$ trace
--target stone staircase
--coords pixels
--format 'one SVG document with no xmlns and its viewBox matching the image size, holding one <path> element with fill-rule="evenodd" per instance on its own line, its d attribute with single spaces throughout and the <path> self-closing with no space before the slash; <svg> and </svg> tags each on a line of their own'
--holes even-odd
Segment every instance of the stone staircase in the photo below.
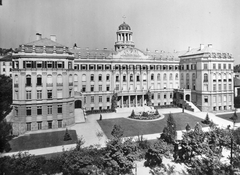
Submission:
<svg viewBox="0 0 240 175">
<path fill-rule="evenodd" d="M 75 116 L 75 123 L 84 123 L 85 121 L 84 113 L 82 109 L 78 108 L 74 110 Z"/>
<path fill-rule="evenodd" d="M 185 102 L 186 109 L 194 112 L 201 112 L 192 102 L 186 101 Z"/>
</svg>

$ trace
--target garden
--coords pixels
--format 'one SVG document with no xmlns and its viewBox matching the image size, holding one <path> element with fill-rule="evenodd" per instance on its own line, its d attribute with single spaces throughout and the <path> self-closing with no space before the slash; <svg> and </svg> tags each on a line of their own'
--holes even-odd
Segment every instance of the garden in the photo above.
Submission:
<svg viewBox="0 0 240 175">
<path fill-rule="evenodd" d="M 130 119 L 143 120 L 152 120 L 157 119 L 161 117 L 157 109 L 154 111 L 155 110 L 148 111 L 138 112 L 136 113 L 133 109 L 131 115 L 129 117 Z"/>
</svg>

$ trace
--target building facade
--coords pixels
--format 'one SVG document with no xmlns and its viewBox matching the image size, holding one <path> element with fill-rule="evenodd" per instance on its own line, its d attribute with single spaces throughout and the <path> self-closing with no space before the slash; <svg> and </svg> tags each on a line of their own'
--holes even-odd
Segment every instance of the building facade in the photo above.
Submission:
<svg viewBox="0 0 240 175">
<path fill-rule="evenodd" d="M 0 75 L 3 75 L 12 77 L 12 57 L 11 55 L 7 55 L 0 58 Z"/>
<path fill-rule="evenodd" d="M 53 35 L 51 39 L 43 38 L 39 38 L 35 41 L 31 43 L 20 45 L 19 50 L 13 54 L 13 98 L 14 114 L 13 121 L 14 134 L 21 134 L 27 131 L 65 127 L 75 123 L 74 108 L 82 108 L 88 111 L 99 110 L 99 111 L 111 109 L 111 101 L 113 94 L 117 94 L 117 108 L 134 107 L 147 105 L 158 106 L 166 106 L 175 104 L 180 106 L 188 102 L 190 106 L 196 107 L 203 111 L 219 111 L 233 109 L 233 59 L 230 54 L 213 50 L 211 45 L 204 47 L 203 45 L 199 48 L 181 52 L 175 52 L 171 53 L 162 51 L 142 51 L 136 48 L 133 39 L 133 33 L 129 25 L 124 22 L 118 28 L 116 33 L 117 39 L 114 46 L 114 50 L 105 49 L 94 49 L 74 47 L 70 49 L 57 43 Z"/>
</svg>

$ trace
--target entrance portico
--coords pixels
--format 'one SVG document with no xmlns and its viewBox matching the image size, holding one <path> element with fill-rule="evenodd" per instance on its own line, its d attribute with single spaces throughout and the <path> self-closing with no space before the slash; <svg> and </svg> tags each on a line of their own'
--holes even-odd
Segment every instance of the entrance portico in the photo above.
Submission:
<svg viewBox="0 0 240 175">
<path fill-rule="evenodd" d="M 129 107 L 133 107 L 144 106 L 145 102 L 145 100 L 144 95 L 120 95 L 122 96 L 118 96 L 118 107 L 122 108 Z"/>
</svg>

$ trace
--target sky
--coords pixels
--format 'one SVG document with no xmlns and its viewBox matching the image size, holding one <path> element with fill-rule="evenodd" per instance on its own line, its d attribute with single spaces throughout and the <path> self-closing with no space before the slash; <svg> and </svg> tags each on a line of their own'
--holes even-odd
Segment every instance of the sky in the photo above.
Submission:
<svg viewBox="0 0 240 175">
<path fill-rule="evenodd" d="M 41 33 L 43 37 L 49 37 L 56 34 L 58 43 L 71 47 L 76 43 L 78 47 L 85 48 L 85 47 L 102 49 L 105 48 L 113 49 L 116 38 L 116 32 L 119 26 L 124 20 L 123 16 L 126 16 L 125 21 L 131 27 L 136 48 L 143 50 L 161 50 L 169 52 L 187 50 L 188 47 L 196 48 L 203 44 L 212 44 L 215 49 L 232 54 L 235 60 L 235 64 L 240 64 L 240 0 L 2 0 L 2 6 L 0 6 L 0 47 L 5 48 L 15 48 L 23 44 L 36 40 L 36 33 Z"/>
</svg>

